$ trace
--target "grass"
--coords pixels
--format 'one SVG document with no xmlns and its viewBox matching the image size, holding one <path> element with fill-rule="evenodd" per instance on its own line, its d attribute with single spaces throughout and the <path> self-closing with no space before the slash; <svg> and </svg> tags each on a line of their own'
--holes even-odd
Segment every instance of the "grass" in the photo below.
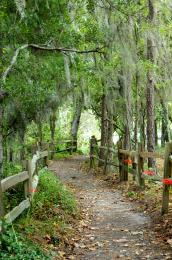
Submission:
<svg viewBox="0 0 172 260">
<path fill-rule="evenodd" d="M 71 154 L 68 152 L 63 152 L 59 153 L 55 153 L 54 158 L 56 161 L 58 159 L 69 158 L 73 156 L 73 154 Z"/>
<path fill-rule="evenodd" d="M 14 229 L 8 226 L 3 234 L 4 238 L 1 241 L 0 247 L 1 251 L 0 255 L 0 259 L 35 259 L 33 260 L 42 259 L 52 259 L 52 256 L 57 256 L 59 249 L 65 247 L 69 240 L 69 237 L 72 236 L 73 230 L 72 225 L 74 226 L 77 221 L 79 214 L 76 201 L 72 194 L 60 181 L 52 172 L 46 169 L 40 171 L 39 185 L 33 199 L 31 208 L 26 213 L 26 211 L 18 218 L 14 224 L 15 232 Z"/>
<path fill-rule="evenodd" d="M 76 220 L 79 216 L 79 212 L 77 206 L 76 200 L 72 194 L 60 181 L 51 171 L 44 169 L 40 171 L 40 176 L 38 188 L 36 193 L 35 193 L 31 209 L 29 210 L 27 214 L 19 219 L 15 226 L 26 238 L 33 241 L 37 244 L 42 247 L 45 252 L 52 253 L 57 253 L 58 249 L 64 247 L 68 242 L 68 238 L 72 236 L 73 230 L 72 225 L 75 225 Z"/>
<path fill-rule="evenodd" d="M 77 207 L 76 206 L 76 202 L 70 191 L 62 184 L 58 178 L 54 176 L 54 174 L 50 171 L 43 169 L 40 173 L 40 178 L 39 183 L 38 190 L 35 195 L 34 198 L 31 210 L 31 214 L 37 218 L 46 219 L 48 214 L 52 214 L 53 209 L 60 209 L 64 211 L 64 213 L 71 214 L 69 215 L 74 215 L 76 212 Z"/>
</svg>

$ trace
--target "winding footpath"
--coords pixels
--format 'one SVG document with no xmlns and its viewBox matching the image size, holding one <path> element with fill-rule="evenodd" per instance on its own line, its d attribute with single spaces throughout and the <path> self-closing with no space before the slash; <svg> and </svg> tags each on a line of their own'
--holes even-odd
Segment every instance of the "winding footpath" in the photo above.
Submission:
<svg viewBox="0 0 172 260">
<path fill-rule="evenodd" d="M 104 260 L 127 259 L 136 260 L 143 259 L 172 259 L 172 250 L 167 249 L 165 245 L 161 244 L 157 241 L 154 233 L 151 229 L 151 219 L 147 216 L 137 212 L 134 203 L 129 202 L 123 198 L 119 191 L 109 187 L 105 181 L 95 177 L 92 173 L 87 173 L 82 170 L 82 165 L 85 159 L 85 158 L 81 156 L 75 157 L 54 162 L 49 168 L 54 171 L 64 184 L 70 187 L 72 187 L 82 209 L 84 218 L 80 223 L 78 229 L 78 234 L 80 234 L 80 239 L 74 238 L 74 243 L 75 245 L 71 254 L 72 256 L 66 257 L 66 259 L 89 260 Z"/>
</svg>

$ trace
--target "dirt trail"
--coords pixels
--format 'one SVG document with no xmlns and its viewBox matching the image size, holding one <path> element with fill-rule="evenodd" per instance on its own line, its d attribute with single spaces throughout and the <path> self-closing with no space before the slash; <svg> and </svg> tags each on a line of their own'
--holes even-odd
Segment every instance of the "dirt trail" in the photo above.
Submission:
<svg viewBox="0 0 172 260">
<path fill-rule="evenodd" d="M 97 178 L 90 173 L 86 173 L 81 170 L 81 166 L 85 158 L 81 156 L 58 161 L 53 163 L 49 168 L 54 171 L 66 185 L 73 187 L 80 204 L 81 204 L 86 218 L 82 222 L 79 231 L 82 232 L 80 240 L 75 242 L 75 246 L 72 254 L 75 257 L 70 259 L 101 260 L 130 259 L 172 259 L 172 251 L 167 250 L 162 244 L 160 245 L 156 240 L 154 232 L 151 229 L 151 220 L 148 216 L 136 212 L 136 208 L 133 203 L 126 201 L 122 196 L 119 191 L 108 187 L 106 182 Z"/>
</svg>

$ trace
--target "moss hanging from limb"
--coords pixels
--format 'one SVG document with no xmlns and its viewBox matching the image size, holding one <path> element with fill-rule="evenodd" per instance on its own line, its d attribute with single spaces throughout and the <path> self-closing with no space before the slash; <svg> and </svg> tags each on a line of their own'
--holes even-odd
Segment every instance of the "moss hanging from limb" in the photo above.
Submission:
<svg viewBox="0 0 172 260">
<path fill-rule="evenodd" d="M 68 88 L 71 88 L 71 80 L 70 65 L 70 61 L 69 56 L 65 53 L 63 53 L 64 64 L 64 68 L 66 77 L 66 80 Z"/>
</svg>

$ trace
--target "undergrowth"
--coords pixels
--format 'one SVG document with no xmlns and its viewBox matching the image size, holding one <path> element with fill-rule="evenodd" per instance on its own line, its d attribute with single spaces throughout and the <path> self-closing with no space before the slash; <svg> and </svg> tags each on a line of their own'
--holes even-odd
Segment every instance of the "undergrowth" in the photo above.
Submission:
<svg viewBox="0 0 172 260">
<path fill-rule="evenodd" d="M 59 255 L 58 254 L 59 247 L 64 245 L 68 242 L 68 238 L 73 231 L 72 230 L 71 224 L 75 222 L 79 214 L 78 213 L 77 205 L 75 199 L 71 193 L 52 172 L 46 169 L 39 171 L 40 174 L 39 183 L 33 199 L 31 208 L 26 213 L 26 211 L 14 222 L 14 227 L 17 232 L 15 232 L 13 228 L 7 226 L 1 236 L 1 248 L 0 259 L 13 259 L 15 260 L 20 259 L 32 260 L 43 259 L 53 259 L 50 257 Z M 38 246 L 33 246 L 32 242 L 37 245 Z"/>
<path fill-rule="evenodd" d="M 75 214 L 76 212 L 76 202 L 70 191 L 66 188 L 54 174 L 50 171 L 44 169 L 40 171 L 40 177 L 38 189 L 34 197 L 33 204 L 32 203 L 31 213 L 33 217 L 34 215 L 37 219 L 39 218 L 44 219 L 49 218 L 48 214 L 50 213 L 51 215 L 53 208 L 57 209 L 58 208 L 71 215 Z"/>
<path fill-rule="evenodd" d="M 65 151 L 67 152 L 56 153 L 54 154 L 54 158 L 52 159 L 57 159 L 70 158 L 72 156 L 69 152 Z"/>
<path fill-rule="evenodd" d="M 41 259 L 45 260 L 51 259 L 43 253 L 39 248 L 29 241 L 26 242 L 20 235 L 18 232 L 14 231 L 14 230 L 13 226 L 5 224 L 3 226 L 3 232 L 0 233 L 0 259 L 7 260 L 11 259 L 12 260 L 24 260 L 22 259 L 29 260 L 37 260 Z"/>
<path fill-rule="evenodd" d="M 59 248 L 64 246 L 68 243 L 68 239 L 72 234 L 73 230 L 71 226 L 77 221 L 79 214 L 76 201 L 74 197 L 71 193 L 60 181 L 52 172 L 46 169 L 40 170 L 40 175 L 39 184 L 32 203 L 32 206 L 26 214 L 18 220 L 15 226 L 26 238 L 32 240 L 36 243 L 43 248 L 43 250 L 52 254 L 57 254 Z"/>
<path fill-rule="evenodd" d="M 4 162 L 3 173 L 5 177 L 11 176 L 12 175 L 17 174 L 22 171 L 22 166 L 23 165 L 12 162 Z"/>
</svg>

